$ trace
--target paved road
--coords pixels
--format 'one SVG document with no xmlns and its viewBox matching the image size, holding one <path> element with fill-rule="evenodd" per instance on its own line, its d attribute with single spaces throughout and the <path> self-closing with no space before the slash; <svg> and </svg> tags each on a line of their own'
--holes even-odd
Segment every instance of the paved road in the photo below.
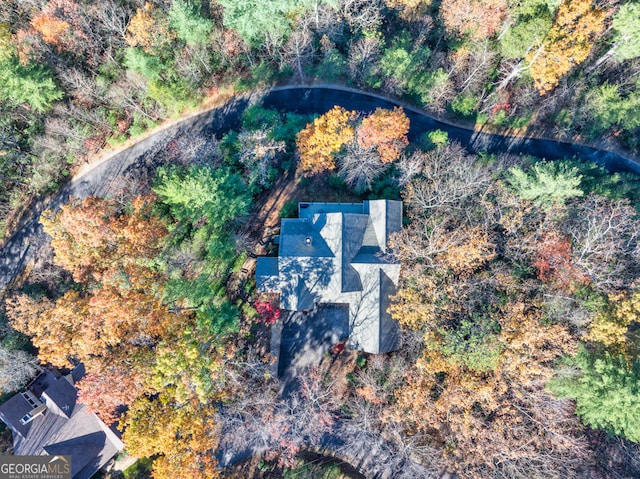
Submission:
<svg viewBox="0 0 640 479">
<path fill-rule="evenodd" d="M 179 135 L 219 136 L 239 126 L 241 114 L 250 103 L 259 102 L 269 107 L 301 113 L 324 113 L 336 105 L 360 111 L 369 112 L 379 107 L 388 108 L 399 105 L 403 106 L 411 122 L 410 139 L 416 139 L 425 132 L 437 129 L 447 131 L 451 140 L 458 141 L 473 152 L 486 151 L 492 153 L 506 152 L 515 153 L 525 153 L 549 159 L 558 159 L 575 156 L 597 162 L 614 171 L 629 171 L 640 175 L 640 164 L 617 154 L 585 146 L 547 140 L 504 136 L 482 133 L 447 124 L 432 118 L 415 108 L 379 96 L 341 87 L 325 85 L 311 87 L 280 87 L 264 92 L 257 92 L 230 100 L 223 106 L 186 119 L 163 130 L 141 141 L 130 148 L 111 157 L 94 168 L 75 178 L 46 204 L 41 203 L 37 205 L 19 229 L 0 251 L 0 291 L 10 284 L 17 276 L 49 243 L 38 222 L 39 215 L 46 208 L 56 208 L 68 201 L 70 194 L 77 197 L 96 196 L 107 196 L 123 173 L 150 163 L 157 165 L 161 163 L 155 154 L 165 149 L 169 141 Z"/>
</svg>

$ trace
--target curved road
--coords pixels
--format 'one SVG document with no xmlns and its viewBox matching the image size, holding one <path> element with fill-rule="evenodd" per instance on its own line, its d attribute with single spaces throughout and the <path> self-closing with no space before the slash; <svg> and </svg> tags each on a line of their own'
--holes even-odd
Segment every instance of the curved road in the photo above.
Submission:
<svg viewBox="0 0 640 479">
<path fill-rule="evenodd" d="M 242 111 L 251 104 L 260 103 L 267 107 L 307 114 L 312 113 L 322 114 L 337 104 L 351 110 L 369 112 L 379 107 L 386 108 L 402 105 L 411 123 L 409 136 L 412 141 L 418 138 L 425 132 L 438 129 L 448 132 L 450 139 L 459 142 L 472 152 L 485 151 L 491 153 L 507 152 L 516 154 L 524 153 L 548 159 L 560 159 L 574 156 L 602 164 L 612 171 L 626 171 L 640 174 L 640 164 L 618 154 L 585 146 L 549 140 L 488 134 L 459 127 L 432 118 L 417 108 L 373 94 L 343 87 L 327 85 L 279 87 L 234 98 L 222 106 L 185 119 L 158 132 L 127 149 L 108 158 L 75 178 L 46 204 L 38 204 L 31 213 L 31 220 L 25 222 L 0 250 L 0 291 L 7 287 L 31 261 L 38 257 L 38 253 L 48 246 L 48 240 L 38 221 L 41 212 L 46 208 L 54 209 L 67 202 L 70 195 L 78 197 L 95 196 L 107 196 L 122 174 L 140 167 L 160 164 L 154 157 L 165 149 L 170 141 L 177 136 L 215 136 L 219 138 L 228 131 L 239 127 Z"/>
</svg>

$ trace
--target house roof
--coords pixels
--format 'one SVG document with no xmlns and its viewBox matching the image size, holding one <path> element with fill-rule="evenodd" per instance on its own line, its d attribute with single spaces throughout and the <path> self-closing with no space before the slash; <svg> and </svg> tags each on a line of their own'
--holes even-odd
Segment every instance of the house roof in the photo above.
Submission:
<svg viewBox="0 0 640 479">
<path fill-rule="evenodd" d="M 402 205 L 400 201 L 374 200 L 361 203 L 299 203 L 299 219 L 282 219 L 279 258 L 259 258 L 256 271 L 257 287 L 262 292 L 280 292 L 280 308 L 290 310 L 308 310 L 319 304 L 350 304 L 350 344 L 354 348 L 373 353 L 387 352 L 396 348 L 398 337 L 396 324 L 387 313 L 389 296 L 394 295 L 398 282 L 400 264 L 387 251 L 388 238 L 392 233 L 400 231 L 402 223 Z"/>
<path fill-rule="evenodd" d="M 44 372 L 30 384 L 27 392 L 17 394 L 0 406 L 0 418 L 12 429 L 15 455 L 72 455 L 72 471 L 74 479 L 88 479 L 103 466 L 119 451 L 124 447 L 117 435 L 83 404 L 77 402 L 77 390 L 72 383 L 81 378 L 85 370 L 80 365 L 70 375 L 58 377 L 51 371 Z M 20 419 L 35 408 L 28 398 L 37 404 L 41 403 L 46 405 L 45 411 L 26 424 L 22 424 Z"/>
</svg>

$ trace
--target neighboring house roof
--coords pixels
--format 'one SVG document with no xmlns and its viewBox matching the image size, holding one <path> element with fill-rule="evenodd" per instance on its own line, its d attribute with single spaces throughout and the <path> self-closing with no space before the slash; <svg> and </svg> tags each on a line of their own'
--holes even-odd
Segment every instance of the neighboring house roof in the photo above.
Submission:
<svg viewBox="0 0 640 479">
<path fill-rule="evenodd" d="M 13 431 L 14 455 L 70 455 L 72 459 L 72 473 L 74 479 L 89 479 L 117 453 L 125 447 L 114 432 L 110 429 L 94 414 L 89 412 L 84 404 L 77 403 L 77 390 L 73 384 L 84 375 L 83 365 L 79 365 L 68 376 L 58 377 L 50 371 L 43 373 L 29 385 L 27 391 L 17 394 L 0 406 L 0 419 Z M 28 423 L 24 420 L 30 413 L 33 417 Z"/>
<path fill-rule="evenodd" d="M 389 235 L 402 229 L 402 201 L 372 200 L 361 203 L 300 203 L 298 219 L 283 219 L 281 224 L 279 256 L 275 258 L 262 257 L 258 259 L 256 270 L 257 289 L 263 292 L 275 292 L 280 294 L 280 308 L 288 310 L 311 310 L 318 304 L 349 304 L 350 344 L 352 348 L 372 353 L 388 352 L 398 348 L 398 327 L 387 311 L 390 297 L 395 294 L 399 279 L 400 265 L 397 259 L 387 251 Z"/>
</svg>

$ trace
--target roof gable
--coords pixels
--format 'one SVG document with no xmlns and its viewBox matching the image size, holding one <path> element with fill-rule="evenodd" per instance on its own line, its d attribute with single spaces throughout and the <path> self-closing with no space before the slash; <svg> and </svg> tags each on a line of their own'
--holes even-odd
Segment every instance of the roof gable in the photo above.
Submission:
<svg viewBox="0 0 640 479">
<path fill-rule="evenodd" d="M 42 398 L 49 409 L 59 415 L 64 415 L 68 418 L 71 417 L 73 411 L 76 405 L 77 397 L 77 389 L 64 377 L 54 381 L 42 394 Z"/>
</svg>

